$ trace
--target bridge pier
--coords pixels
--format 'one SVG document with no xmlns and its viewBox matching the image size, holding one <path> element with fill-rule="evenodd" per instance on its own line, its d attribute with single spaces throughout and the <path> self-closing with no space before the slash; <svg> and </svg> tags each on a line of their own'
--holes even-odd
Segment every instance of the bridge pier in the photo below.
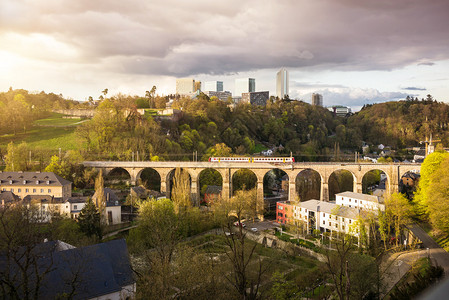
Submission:
<svg viewBox="0 0 449 300">
<path fill-rule="evenodd" d="M 353 192 L 358 193 L 362 193 L 362 182 L 358 182 L 357 180 L 354 180 L 353 188 Z"/>
<path fill-rule="evenodd" d="M 321 182 L 320 199 L 321 201 L 325 201 L 328 202 L 329 200 L 329 186 L 326 177 L 326 182 Z"/>
<path fill-rule="evenodd" d="M 296 185 L 296 178 L 291 179 L 289 176 L 288 191 L 288 200 L 291 201 L 295 201 L 297 200 Z"/>
</svg>

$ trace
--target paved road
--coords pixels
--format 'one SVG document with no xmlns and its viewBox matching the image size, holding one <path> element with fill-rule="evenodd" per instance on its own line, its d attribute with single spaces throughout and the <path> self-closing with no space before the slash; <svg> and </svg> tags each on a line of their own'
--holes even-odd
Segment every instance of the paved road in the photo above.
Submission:
<svg viewBox="0 0 449 300">
<path fill-rule="evenodd" d="M 449 253 L 447 252 L 436 243 L 420 226 L 416 224 L 411 224 L 413 225 L 407 226 L 423 243 L 424 248 L 428 248 L 428 254 L 432 260 L 432 262 L 444 268 L 445 274 L 447 277 L 449 274 Z"/>
</svg>

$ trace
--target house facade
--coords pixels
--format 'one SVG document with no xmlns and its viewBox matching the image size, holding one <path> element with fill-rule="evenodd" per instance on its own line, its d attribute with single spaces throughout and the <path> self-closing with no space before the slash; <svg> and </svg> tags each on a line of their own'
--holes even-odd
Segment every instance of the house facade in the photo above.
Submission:
<svg viewBox="0 0 449 300">
<path fill-rule="evenodd" d="M 385 211 L 385 206 L 383 198 L 379 196 L 351 192 L 347 191 L 348 192 L 344 192 L 336 194 L 336 204 L 339 205 L 362 210 L 366 210 L 377 211 L 379 208 L 381 211 Z"/>
<path fill-rule="evenodd" d="M 31 195 L 33 196 L 40 195 L 51 196 L 55 198 L 61 198 L 65 200 L 71 196 L 72 183 L 53 173 L 49 172 L 4 172 L 0 171 L 0 190 L 13 192 L 16 195 L 23 199 L 27 196 Z"/>
</svg>

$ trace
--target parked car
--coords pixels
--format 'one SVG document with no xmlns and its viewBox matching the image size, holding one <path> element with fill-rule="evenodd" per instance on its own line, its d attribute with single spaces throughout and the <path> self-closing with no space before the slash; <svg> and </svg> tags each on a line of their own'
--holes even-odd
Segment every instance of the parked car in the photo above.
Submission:
<svg viewBox="0 0 449 300">
<path fill-rule="evenodd" d="M 246 224 L 242 222 L 243 223 L 241 223 L 237 221 L 235 223 L 234 221 L 234 226 L 239 226 L 239 225 L 244 228 L 246 227 Z"/>
<path fill-rule="evenodd" d="M 251 231 L 256 232 L 259 230 L 256 228 L 251 228 Z"/>
</svg>

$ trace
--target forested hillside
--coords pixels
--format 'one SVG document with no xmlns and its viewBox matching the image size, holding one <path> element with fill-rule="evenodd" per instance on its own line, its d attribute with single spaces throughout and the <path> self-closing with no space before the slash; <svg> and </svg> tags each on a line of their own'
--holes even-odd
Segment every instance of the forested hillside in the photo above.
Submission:
<svg viewBox="0 0 449 300">
<path fill-rule="evenodd" d="M 344 159 L 344 153 L 352 160 L 354 151 L 361 151 L 362 142 L 372 145 L 383 144 L 398 149 L 408 146 L 415 146 L 428 135 L 432 134 L 434 139 L 440 138 L 444 146 L 449 145 L 449 105 L 435 101 L 431 96 L 424 100 L 409 98 L 404 101 L 383 103 L 365 106 L 361 111 L 348 118 L 336 117 L 325 108 L 308 104 L 301 101 L 269 101 L 266 107 L 240 104 L 232 108 L 228 103 L 202 95 L 194 100 L 177 97 L 172 104 L 172 108 L 182 110 L 182 116 L 177 120 L 168 120 L 155 117 L 155 110 L 163 108 L 170 97 L 156 96 L 154 87 L 145 97 L 121 95 L 106 97 L 95 107 L 92 101 L 83 103 L 64 99 L 61 95 L 28 92 L 24 90 L 12 90 L 0 94 L 0 106 L 2 113 L 0 120 L 0 153 L 7 154 L 6 146 L 12 141 L 16 147 L 21 141 L 32 142 L 46 126 L 48 142 L 40 142 L 41 152 L 55 153 L 60 147 L 64 150 L 78 150 L 85 159 L 111 159 L 126 160 L 131 159 L 150 160 L 176 160 L 191 159 L 195 151 L 199 159 L 205 159 L 213 155 L 251 155 L 265 149 L 276 149 L 276 155 L 294 155 L 298 161 L 323 161 Z M 69 121 L 55 120 L 55 130 L 49 132 L 48 125 L 53 120 L 50 116 L 53 109 L 95 108 L 96 113 L 92 119 Z M 143 116 L 137 108 L 149 108 Z M 31 146 L 22 145 L 22 149 L 36 150 Z M 33 128 L 32 135 L 28 132 Z"/>
<path fill-rule="evenodd" d="M 426 99 L 419 100 L 408 97 L 406 101 L 390 102 L 365 106 L 362 110 L 348 119 L 347 124 L 347 128 L 351 128 L 359 133 L 361 139 L 369 143 L 389 145 L 397 149 L 405 147 L 416 146 L 428 136 L 432 135 L 434 139 L 441 139 L 444 146 L 449 145 L 449 133 L 448 129 L 449 119 L 449 105 L 435 100 L 429 95 Z"/>
</svg>

